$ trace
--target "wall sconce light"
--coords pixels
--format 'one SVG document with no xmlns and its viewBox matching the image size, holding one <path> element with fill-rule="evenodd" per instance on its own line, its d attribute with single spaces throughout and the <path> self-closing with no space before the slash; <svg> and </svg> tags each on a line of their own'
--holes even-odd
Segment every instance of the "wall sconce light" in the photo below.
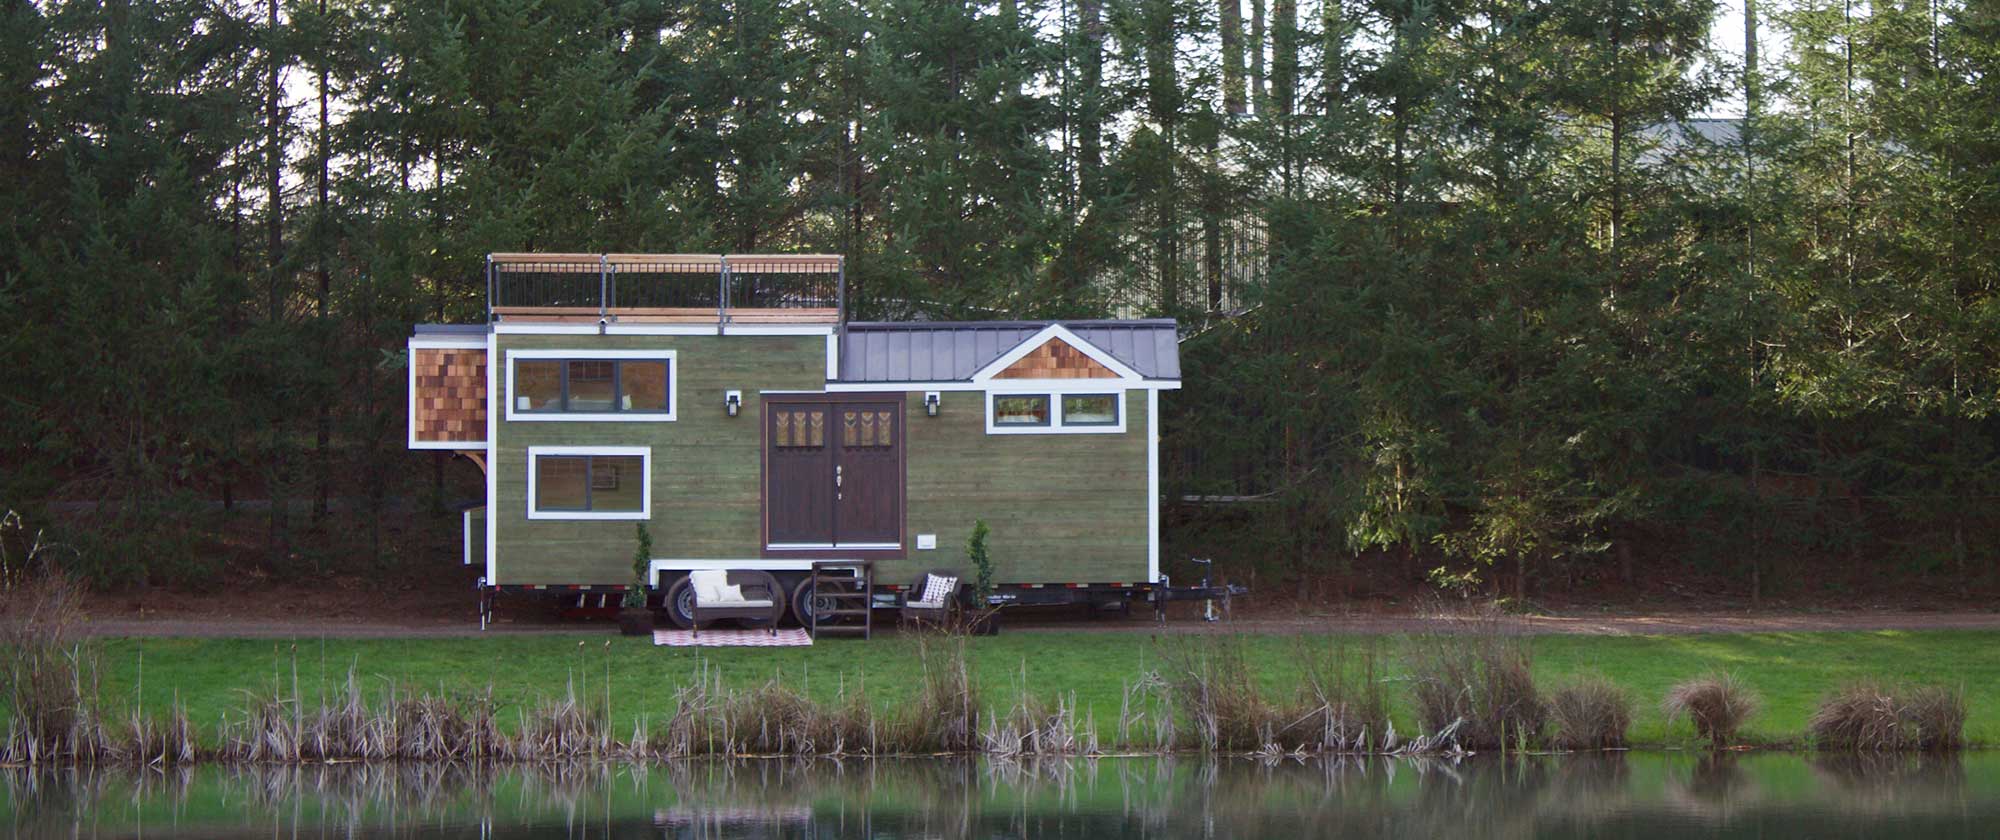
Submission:
<svg viewBox="0 0 2000 840">
<path fill-rule="evenodd" d="M 728 417 L 734 417 L 738 416 L 741 409 L 742 401 L 742 392 L 739 390 L 729 390 L 725 392 L 725 409 Z"/>
<path fill-rule="evenodd" d="M 924 399 L 924 409 L 927 416 L 934 417 L 938 416 L 940 408 L 941 398 L 940 392 L 934 391 L 925 392 Z"/>
</svg>

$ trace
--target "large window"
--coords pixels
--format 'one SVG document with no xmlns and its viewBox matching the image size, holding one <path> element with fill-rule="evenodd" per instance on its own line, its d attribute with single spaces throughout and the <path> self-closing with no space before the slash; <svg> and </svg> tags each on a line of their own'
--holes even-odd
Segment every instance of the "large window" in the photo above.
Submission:
<svg viewBox="0 0 2000 840">
<path fill-rule="evenodd" d="M 988 434 L 1112 434 L 1125 432 L 1125 419 L 1122 407 L 1124 392 L 990 392 L 986 394 Z"/>
<path fill-rule="evenodd" d="M 674 355 L 672 351 L 611 351 L 585 352 L 508 350 L 508 420 L 673 420 L 675 410 Z"/>
<path fill-rule="evenodd" d="M 645 519 L 650 517 L 650 448 L 643 447 L 529 447 L 529 518 L 534 519 Z"/>
<path fill-rule="evenodd" d="M 1062 426 L 1113 426 L 1119 423 L 1119 394 L 1074 394 L 1063 396 L 1061 402 Z"/>
</svg>

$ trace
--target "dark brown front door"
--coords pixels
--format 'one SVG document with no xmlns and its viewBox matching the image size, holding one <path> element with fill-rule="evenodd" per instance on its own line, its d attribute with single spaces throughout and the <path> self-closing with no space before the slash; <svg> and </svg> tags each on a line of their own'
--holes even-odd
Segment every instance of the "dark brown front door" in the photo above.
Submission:
<svg viewBox="0 0 2000 840">
<path fill-rule="evenodd" d="M 806 547 L 886 549 L 900 545 L 903 506 L 902 421 L 901 402 L 852 400 L 809 401 L 772 399 L 765 403 L 766 474 L 765 503 L 768 544 L 775 547 Z"/>
<path fill-rule="evenodd" d="M 835 459 L 835 543 L 846 545 L 862 544 L 895 545 L 901 540 L 902 471 L 898 449 L 902 437 L 898 403 L 844 403 L 831 406 L 838 423 L 839 443 Z"/>
<path fill-rule="evenodd" d="M 829 405 L 801 403 L 781 404 L 766 403 L 767 480 L 765 504 L 768 527 L 767 540 L 772 543 L 829 544 L 833 542 L 834 488 L 830 479 L 834 462 L 833 432 Z"/>
</svg>

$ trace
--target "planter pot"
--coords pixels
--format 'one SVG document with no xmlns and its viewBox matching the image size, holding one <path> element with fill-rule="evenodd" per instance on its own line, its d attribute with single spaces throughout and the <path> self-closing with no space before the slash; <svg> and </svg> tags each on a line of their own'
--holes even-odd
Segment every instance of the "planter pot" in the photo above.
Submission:
<svg viewBox="0 0 2000 840">
<path fill-rule="evenodd" d="M 643 608 L 624 608 L 617 614 L 621 634 L 627 636 L 650 636 L 654 629 L 654 614 L 651 609 Z"/>
</svg>

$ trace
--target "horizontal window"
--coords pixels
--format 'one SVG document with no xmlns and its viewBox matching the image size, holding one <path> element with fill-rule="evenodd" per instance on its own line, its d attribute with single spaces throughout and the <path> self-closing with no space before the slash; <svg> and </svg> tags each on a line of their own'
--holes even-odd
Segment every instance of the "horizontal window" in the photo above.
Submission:
<svg viewBox="0 0 2000 840">
<path fill-rule="evenodd" d="M 988 434 L 1117 434 L 1126 430 L 1122 407 L 1124 392 L 1085 392 L 1059 393 L 1025 393 L 987 392 L 987 430 Z"/>
<path fill-rule="evenodd" d="M 1079 394 L 1062 396 L 1062 426 L 1108 426 L 1118 424 L 1118 394 Z"/>
<path fill-rule="evenodd" d="M 1050 422 L 1050 397 L 1046 395 L 998 395 L 993 398 L 992 422 L 998 426 L 1048 426 Z"/>
<path fill-rule="evenodd" d="M 595 353 L 571 353 L 543 351 L 508 351 L 508 420 L 569 419 L 617 420 L 674 420 L 674 356 L 672 352 L 624 351 L 602 351 Z"/>
<path fill-rule="evenodd" d="M 599 449 L 568 447 L 531 447 L 529 451 L 529 517 L 535 519 L 643 519 L 650 515 L 650 450 L 643 447 L 606 447 Z"/>
</svg>

